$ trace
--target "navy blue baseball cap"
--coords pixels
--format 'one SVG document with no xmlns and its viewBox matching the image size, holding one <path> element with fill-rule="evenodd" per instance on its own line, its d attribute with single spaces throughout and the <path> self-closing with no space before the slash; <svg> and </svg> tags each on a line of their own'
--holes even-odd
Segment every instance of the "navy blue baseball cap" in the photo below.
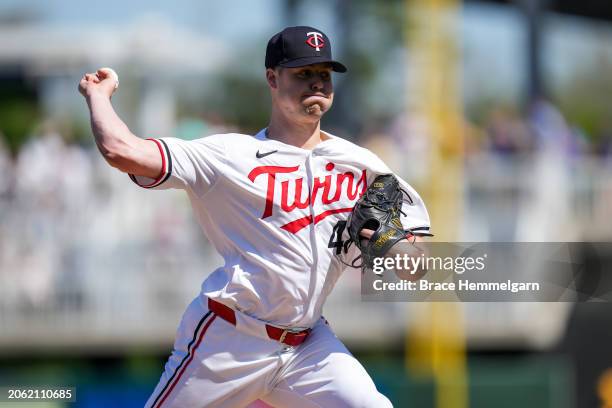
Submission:
<svg viewBox="0 0 612 408">
<path fill-rule="evenodd" d="M 306 26 L 297 26 L 295 27 L 288 27 L 273 36 L 269 41 L 267 45 L 265 63 L 265 68 L 274 68 L 278 66 L 292 68 L 321 63 L 330 63 L 334 72 L 346 72 L 347 68 L 342 64 L 332 59 L 331 43 L 328 37 L 321 31 L 315 28 Z"/>
</svg>

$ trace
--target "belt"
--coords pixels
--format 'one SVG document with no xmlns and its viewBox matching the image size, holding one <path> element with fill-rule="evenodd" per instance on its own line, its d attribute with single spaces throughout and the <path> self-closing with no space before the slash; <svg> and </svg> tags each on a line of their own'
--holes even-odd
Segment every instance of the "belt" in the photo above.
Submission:
<svg viewBox="0 0 612 408">
<path fill-rule="evenodd" d="M 310 333 L 311 329 L 302 330 L 297 332 L 267 324 L 265 324 L 266 331 L 270 339 L 275 340 L 281 343 L 294 347 L 299 345 L 304 342 L 307 337 Z M 236 324 L 236 312 L 231 308 L 221 303 L 209 298 L 208 301 L 208 309 L 226 321 L 235 326 Z"/>
</svg>

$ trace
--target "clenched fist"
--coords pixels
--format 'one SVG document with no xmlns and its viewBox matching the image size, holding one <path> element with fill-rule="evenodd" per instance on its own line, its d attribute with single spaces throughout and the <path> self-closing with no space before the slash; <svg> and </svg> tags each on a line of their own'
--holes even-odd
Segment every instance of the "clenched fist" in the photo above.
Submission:
<svg viewBox="0 0 612 408">
<path fill-rule="evenodd" d="M 78 88 L 79 92 L 86 98 L 96 94 L 104 95 L 110 98 L 118 86 L 118 78 L 115 72 L 107 68 L 101 68 L 95 73 L 86 73 L 80 81 Z"/>
</svg>

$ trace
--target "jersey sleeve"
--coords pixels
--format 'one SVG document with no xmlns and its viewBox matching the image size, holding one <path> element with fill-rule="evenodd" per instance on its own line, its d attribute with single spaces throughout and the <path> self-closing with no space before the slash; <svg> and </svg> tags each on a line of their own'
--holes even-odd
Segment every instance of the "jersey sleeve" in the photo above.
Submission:
<svg viewBox="0 0 612 408">
<path fill-rule="evenodd" d="M 190 189 L 199 196 L 204 195 L 217 181 L 225 162 L 225 145 L 222 135 L 215 135 L 189 141 L 176 138 L 149 139 L 157 144 L 162 160 L 162 173 L 155 179 L 133 175 L 129 175 L 133 182 L 144 188 L 153 189 Z"/>
<path fill-rule="evenodd" d="M 416 190 L 405 181 L 399 177 L 395 176 L 398 178 L 401 187 L 404 191 L 401 219 L 404 229 L 409 230 L 416 236 L 433 236 L 430 231 L 430 221 L 427 209 L 424 202 Z"/>
</svg>

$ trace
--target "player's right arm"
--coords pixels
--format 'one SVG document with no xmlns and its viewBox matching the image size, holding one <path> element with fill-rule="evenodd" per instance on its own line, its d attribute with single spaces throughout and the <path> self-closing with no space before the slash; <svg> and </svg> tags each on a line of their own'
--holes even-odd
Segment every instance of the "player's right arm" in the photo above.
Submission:
<svg viewBox="0 0 612 408">
<path fill-rule="evenodd" d="M 162 160 L 158 146 L 155 142 L 142 139 L 134 135 L 113 109 L 110 98 L 115 88 L 115 81 L 104 71 L 99 70 L 95 73 L 86 73 L 79 83 L 79 91 L 85 98 L 89 108 L 91 125 L 97 147 L 104 158 L 109 164 L 123 172 L 138 176 L 157 178 L 162 171 Z"/>
</svg>

